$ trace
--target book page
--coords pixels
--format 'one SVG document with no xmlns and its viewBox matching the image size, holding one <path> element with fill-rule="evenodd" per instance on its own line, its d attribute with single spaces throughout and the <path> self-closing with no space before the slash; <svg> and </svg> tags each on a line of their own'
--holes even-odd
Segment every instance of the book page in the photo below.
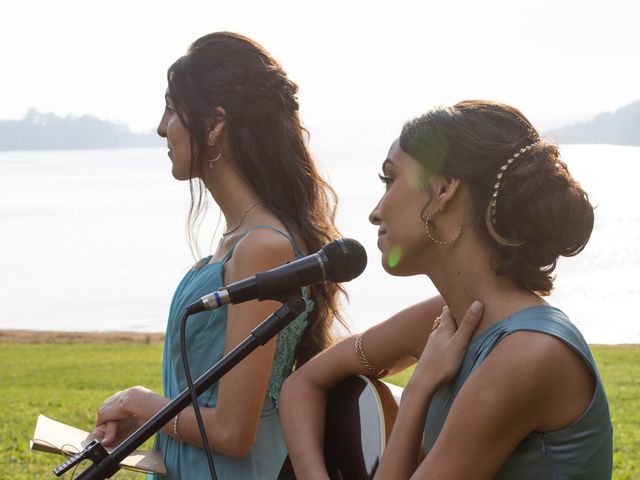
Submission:
<svg viewBox="0 0 640 480">
<path fill-rule="evenodd" d="M 93 439 L 88 432 L 76 428 L 51 419 L 43 415 L 39 415 L 33 437 L 30 443 L 31 450 L 70 456 L 84 449 Z M 121 467 L 147 472 L 165 474 L 166 470 L 160 451 L 136 451 L 119 463 Z M 110 453 L 113 449 L 107 448 Z"/>
</svg>

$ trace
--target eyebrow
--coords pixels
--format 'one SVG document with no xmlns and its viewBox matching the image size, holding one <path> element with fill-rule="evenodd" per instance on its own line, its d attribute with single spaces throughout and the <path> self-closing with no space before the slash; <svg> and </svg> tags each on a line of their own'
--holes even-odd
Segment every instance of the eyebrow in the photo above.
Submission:
<svg viewBox="0 0 640 480">
<path fill-rule="evenodd" d="M 386 158 L 383 162 L 382 167 L 384 170 L 385 166 L 386 166 L 390 164 L 393 165 L 394 163 L 391 158 Z"/>
</svg>

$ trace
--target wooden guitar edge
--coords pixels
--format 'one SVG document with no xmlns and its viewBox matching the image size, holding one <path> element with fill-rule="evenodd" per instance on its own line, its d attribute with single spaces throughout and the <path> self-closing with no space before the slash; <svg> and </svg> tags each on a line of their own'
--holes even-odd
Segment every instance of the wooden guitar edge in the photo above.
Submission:
<svg viewBox="0 0 640 480">
<path fill-rule="evenodd" d="M 376 398 L 378 409 L 383 415 L 384 424 L 381 423 L 382 439 L 381 451 L 383 451 L 389 438 L 398 410 L 398 405 L 389 387 L 383 382 L 376 379 L 372 379 L 362 375 L 358 375 L 364 382 L 371 386 Z"/>
</svg>

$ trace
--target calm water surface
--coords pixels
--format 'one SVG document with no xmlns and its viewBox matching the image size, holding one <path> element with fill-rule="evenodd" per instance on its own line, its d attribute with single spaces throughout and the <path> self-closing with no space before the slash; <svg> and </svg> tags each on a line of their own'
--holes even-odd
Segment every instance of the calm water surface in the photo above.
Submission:
<svg viewBox="0 0 640 480">
<path fill-rule="evenodd" d="M 116 150 L 57 152 L 0 152 L 0 307 L 0 329 L 163 331 L 171 295 L 180 278 L 194 262 L 185 239 L 184 228 L 189 196 L 187 184 L 172 179 L 165 149 Z M 640 173 L 640 148 L 599 145 L 563 146 L 563 157 L 598 207 L 596 229 L 585 251 L 574 258 L 562 259 L 557 270 L 556 290 L 550 301 L 567 312 L 591 343 L 640 343 L 640 327 L 638 315 L 640 260 L 640 215 L 636 198 Z M 315 150 L 340 197 L 339 222 L 344 235 L 360 240 L 368 250 L 369 264 L 364 274 L 348 285 L 352 303 L 346 309 L 354 331 L 360 331 L 404 307 L 436 292 L 427 278 L 392 278 L 379 265 L 376 230 L 366 219 L 384 189 L 376 177 L 386 151 L 364 147 L 347 149 L 323 147 Z M 200 241 L 203 256 L 211 249 L 218 212 L 211 207 Z"/>
</svg>

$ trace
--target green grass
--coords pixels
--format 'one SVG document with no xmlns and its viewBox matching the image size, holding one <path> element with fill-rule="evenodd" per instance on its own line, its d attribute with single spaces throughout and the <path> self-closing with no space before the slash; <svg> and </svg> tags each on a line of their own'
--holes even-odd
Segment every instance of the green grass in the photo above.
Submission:
<svg viewBox="0 0 640 480">
<path fill-rule="evenodd" d="M 161 391 L 161 369 L 162 343 L 110 344 L 82 343 L 73 344 L 0 344 L 0 448 L 0 479 L 24 480 L 29 479 L 57 478 L 50 472 L 65 458 L 45 453 L 29 451 L 29 441 L 33 435 L 36 420 L 39 413 L 59 421 L 90 431 L 95 423 L 96 410 L 108 396 L 126 387 L 140 384 L 157 391 Z M 112 478 L 144 478 L 133 472 L 122 471 Z M 69 473 L 62 478 L 72 478 Z"/>
<path fill-rule="evenodd" d="M 28 443 L 33 434 L 36 418 L 41 413 L 57 420 L 88 430 L 92 428 L 97 407 L 112 393 L 128 386 L 140 384 L 160 392 L 161 375 L 160 370 L 162 344 L 158 343 L 115 343 L 25 344 L 0 343 L 0 475 L 0 479 L 12 479 L 19 480 L 53 478 L 52 469 L 62 461 L 63 457 L 29 451 Z M 614 445 L 614 480 L 640 480 L 640 346 L 595 346 L 593 350 L 608 393 L 615 430 Z M 394 383 L 404 386 L 411 372 L 408 370 L 392 378 Z M 120 471 L 114 478 L 124 479 L 143 478 L 138 473 Z"/>
<path fill-rule="evenodd" d="M 613 347 L 609 346 L 601 346 L 592 348 L 609 398 L 614 431 L 614 478 L 621 480 L 640 480 L 640 346 Z"/>
</svg>

